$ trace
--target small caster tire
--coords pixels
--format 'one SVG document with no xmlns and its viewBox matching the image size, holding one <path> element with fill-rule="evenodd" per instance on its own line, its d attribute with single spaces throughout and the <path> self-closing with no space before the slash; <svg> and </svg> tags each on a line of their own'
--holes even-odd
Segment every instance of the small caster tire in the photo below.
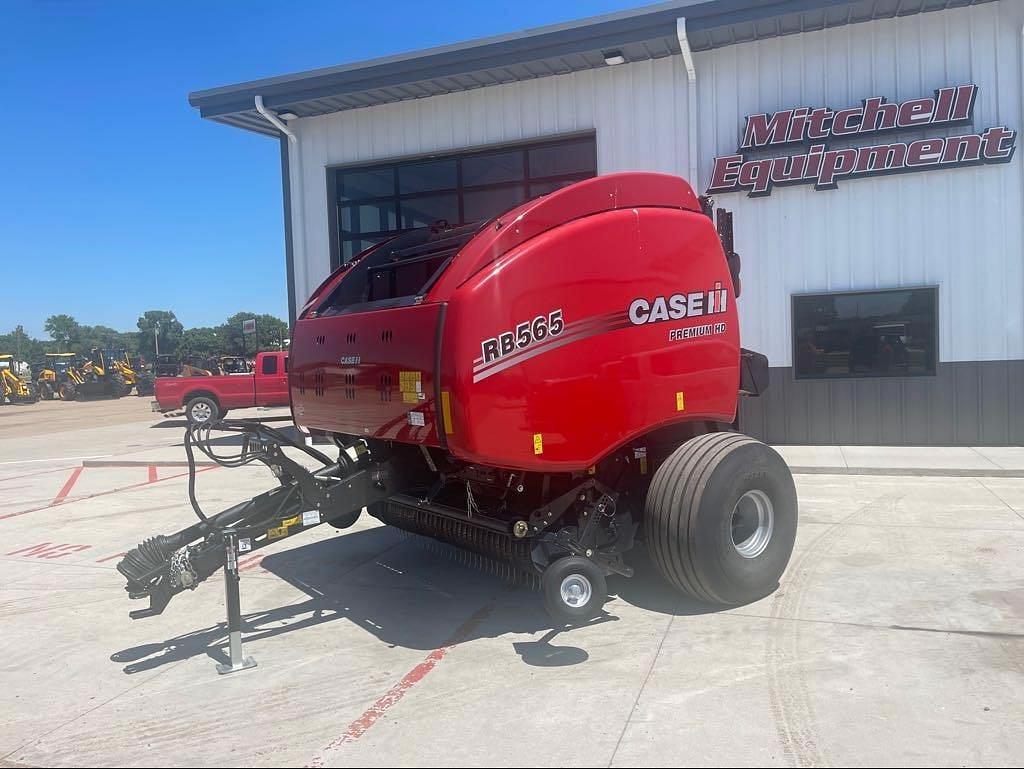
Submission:
<svg viewBox="0 0 1024 769">
<path fill-rule="evenodd" d="M 549 565 L 542 575 L 542 587 L 545 607 L 549 615 L 556 623 L 572 625 L 584 623 L 600 615 L 607 597 L 607 585 L 604 573 L 592 560 L 579 556 L 570 556 L 558 560 Z"/>
</svg>

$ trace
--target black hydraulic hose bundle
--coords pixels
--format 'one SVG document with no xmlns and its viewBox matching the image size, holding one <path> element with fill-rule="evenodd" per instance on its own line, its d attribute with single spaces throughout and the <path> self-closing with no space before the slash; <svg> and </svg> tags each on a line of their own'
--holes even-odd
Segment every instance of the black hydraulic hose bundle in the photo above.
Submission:
<svg viewBox="0 0 1024 769">
<path fill-rule="evenodd" d="M 332 459 L 321 452 L 295 440 L 280 430 L 247 420 L 228 420 L 220 419 L 189 425 L 185 432 L 184 447 L 188 462 L 188 492 L 190 504 L 198 518 L 203 522 L 219 528 L 202 510 L 195 493 L 196 470 L 194 446 L 220 466 L 228 468 L 242 467 L 256 461 L 266 461 L 270 458 L 265 449 L 266 445 L 288 446 L 298 449 L 325 465 L 333 465 Z M 242 447 L 238 453 L 229 455 L 219 454 L 215 451 L 210 435 L 214 430 L 235 433 L 243 435 Z M 252 449 L 252 436 L 261 439 L 256 450 Z M 294 491 L 294 486 L 281 503 L 281 509 Z"/>
<path fill-rule="evenodd" d="M 171 535 L 158 535 L 146 539 L 124 556 L 117 568 L 130 582 L 129 589 L 143 590 L 154 577 L 165 569 L 175 552 L 197 539 L 221 532 L 243 521 L 249 525 L 278 518 L 301 491 L 298 484 L 282 481 L 282 486 L 252 500 L 245 501 L 209 517 L 203 511 L 196 494 L 196 449 L 220 466 L 230 468 L 241 467 L 260 460 L 269 466 L 276 463 L 271 451 L 280 452 L 280 447 L 287 446 L 300 450 L 328 467 L 336 466 L 328 456 L 294 439 L 283 431 L 249 420 L 213 420 L 204 423 L 190 424 L 185 431 L 184 447 L 188 462 L 188 498 L 199 522 Z M 239 451 L 231 454 L 217 453 L 212 436 L 213 431 L 242 435 L 242 445 Z M 344 463 L 350 464 L 342 451 Z M 260 520 L 250 520 L 256 514 Z"/>
</svg>

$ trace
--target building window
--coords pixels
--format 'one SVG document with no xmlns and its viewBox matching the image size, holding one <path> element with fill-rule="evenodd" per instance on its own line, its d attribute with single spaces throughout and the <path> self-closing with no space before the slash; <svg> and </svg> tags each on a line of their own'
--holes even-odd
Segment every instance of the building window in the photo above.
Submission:
<svg viewBox="0 0 1024 769">
<path fill-rule="evenodd" d="M 596 175 L 596 138 L 589 136 L 478 150 L 452 155 L 354 168 L 333 170 L 337 212 L 335 269 L 363 250 L 397 233 L 430 225 L 442 220 L 454 226 L 490 219 L 529 199 Z"/>
<path fill-rule="evenodd" d="M 798 379 L 880 377 L 934 376 L 936 372 L 937 350 L 937 288 L 924 288 L 793 296 L 794 367 Z"/>
</svg>

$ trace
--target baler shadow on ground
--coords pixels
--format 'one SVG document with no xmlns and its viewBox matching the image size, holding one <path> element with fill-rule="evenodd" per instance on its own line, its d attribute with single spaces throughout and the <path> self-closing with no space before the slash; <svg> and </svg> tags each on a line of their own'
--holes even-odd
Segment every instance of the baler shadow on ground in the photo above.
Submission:
<svg viewBox="0 0 1024 769">
<path fill-rule="evenodd" d="M 588 660 L 587 650 L 571 645 L 574 627 L 555 627 L 542 606 L 538 589 L 489 572 L 486 562 L 474 567 L 474 556 L 385 526 L 357 529 L 265 556 L 259 564 L 266 575 L 242 578 L 243 631 L 247 652 L 258 653 L 260 641 L 285 634 L 300 633 L 316 625 L 345 620 L 373 635 L 386 645 L 426 651 L 483 638 L 499 638 L 507 634 L 544 634 L 539 640 L 514 642 L 510 648 L 527 664 L 541 666 L 577 664 Z M 110 659 L 123 665 L 125 674 L 136 674 L 204 654 L 219 663 L 229 660 L 226 624 L 218 623 L 161 641 L 119 650 Z M 635 577 L 610 579 L 610 592 L 631 605 L 661 614 L 694 615 L 713 613 L 722 609 L 687 599 L 666 584 L 645 559 L 638 559 Z M 307 600 L 260 611 L 245 612 L 246 584 L 256 580 L 279 579 L 309 596 Z M 459 633 L 460 620 L 476 607 L 486 607 L 486 619 Z M 174 600 L 167 611 L 181 610 L 190 597 L 187 592 Z M 220 590 L 222 581 L 218 573 L 199 589 Z M 619 619 L 606 611 L 587 626 Z"/>
</svg>

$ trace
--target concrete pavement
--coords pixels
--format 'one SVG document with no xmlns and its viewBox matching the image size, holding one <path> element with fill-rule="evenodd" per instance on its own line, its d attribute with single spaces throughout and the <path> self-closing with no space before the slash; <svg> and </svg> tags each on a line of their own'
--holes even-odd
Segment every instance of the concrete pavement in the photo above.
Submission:
<svg viewBox="0 0 1024 769">
<path fill-rule="evenodd" d="M 725 611 L 687 601 L 667 588 L 643 563 L 635 579 L 614 581 L 606 618 L 582 629 L 554 633 L 534 592 L 509 586 L 366 517 L 344 533 L 322 526 L 242 560 L 242 593 L 246 651 L 260 667 L 222 678 L 212 668 L 226 653 L 222 581 L 218 577 L 176 598 L 160 617 L 132 622 L 122 580 L 113 568 L 119 554 L 145 536 L 182 527 L 190 521 L 182 469 L 163 464 L 181 459 L 180 428 L 143 418 L 0 442 L 0 763 L 31 766 L 666 765 L 1022 765 L 1024 739 L 1024 478 L 797 474 L 802 519 L 793 559 L 778 591 L 759 602 Z M 217 469 L 199 475 L 200 498 L 212 511 L 268 488 L 272 479 L 264 469 Z M 96 455 L 143 463 L 84 467 L 77 457 Z M 988 455 L 995 469 L 1009 469 L 1010 458 Z M 882 450 L 871 460 L 879 467 L 892 460 Z"/>
</svg>

